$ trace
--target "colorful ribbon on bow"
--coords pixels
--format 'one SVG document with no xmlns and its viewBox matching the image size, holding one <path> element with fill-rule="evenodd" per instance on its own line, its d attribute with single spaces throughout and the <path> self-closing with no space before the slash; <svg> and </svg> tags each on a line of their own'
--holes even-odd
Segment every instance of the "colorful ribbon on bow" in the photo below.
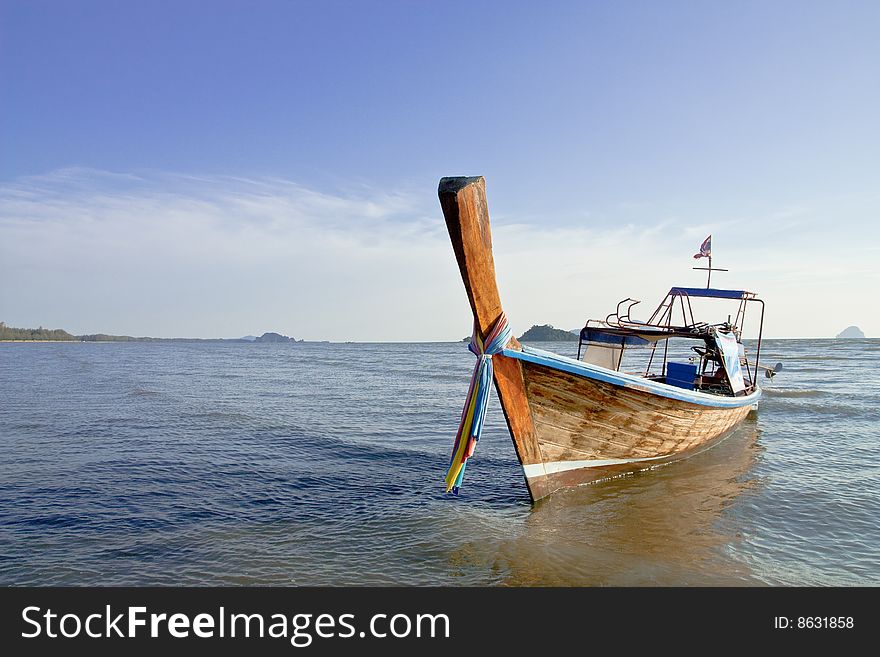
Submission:
<svg viewBox="0 0 880 657">
<path fill-rule="evenodd" d="M 475 365 L 466 402 L 464 406 L 446 478 L 446 491 L 458 495 L 466 467 L 467 459 L 472 456 L 481 434 L 493 381 L 493 369 L 492 356 L 501 352 L 510 340 L 511 332 L 506 316 L 503 311 L 483 342 L 480 336 L 479 328 L 475 322 L 469 349 L 479 358 Z"/>
</svg>

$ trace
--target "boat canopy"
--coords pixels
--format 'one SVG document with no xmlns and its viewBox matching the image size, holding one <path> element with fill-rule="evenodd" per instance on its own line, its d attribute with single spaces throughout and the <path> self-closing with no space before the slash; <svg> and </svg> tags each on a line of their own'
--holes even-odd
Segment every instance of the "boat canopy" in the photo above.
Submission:
<svg viewBox="0 0 880 657">
<path fill-rule="evenodd" d="M 617 347 L 630 346 L 647 346 L 657 340 L 668 337 L 668 335 L 657 332 L 652 333 L 648 331 L 641 333 L 624 329 L 586 327 L 581 330 L 580 337 L 583 342 L 613 345 Z"/>
<path fill-rule="evenodd" d="M 619 327 L 597 327 L 585 326 L 580 333 L 580 338 L 578 359 L 581 359 L 581 349 L 585 347 L 583 354 L 583 361 L 616 371 L 620 369 L 624 350 L 628 347 L 643 346 L 650 346 L 660 340 L 670 338 L 670 332 L 659 330 L 652 330 L 649 326 L 642 330 Z"/>
<path fill-rule="evenodd" d="M 685 295 L 691 297 L 721 298 L 728 299 L 748 300 L 755 297 L 755 293 L 741 290 L 729 290 L 708 288 L 672 287 L 668 295 Z"/>
</svg>

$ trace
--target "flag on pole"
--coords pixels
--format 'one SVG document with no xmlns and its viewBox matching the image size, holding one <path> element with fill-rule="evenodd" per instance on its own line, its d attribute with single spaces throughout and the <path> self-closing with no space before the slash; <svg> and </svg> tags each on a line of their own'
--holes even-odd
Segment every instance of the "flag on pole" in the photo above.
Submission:
<svg viewBox="0 0 880 657">
<path fill-rule="evenodd" d="M 700 247 L 699 253 L 693 255 L 694 259 L 699 259 L 703 257 L 711 257 L 711 235 L 709 235 L 703 242 Z"/>
</svg>

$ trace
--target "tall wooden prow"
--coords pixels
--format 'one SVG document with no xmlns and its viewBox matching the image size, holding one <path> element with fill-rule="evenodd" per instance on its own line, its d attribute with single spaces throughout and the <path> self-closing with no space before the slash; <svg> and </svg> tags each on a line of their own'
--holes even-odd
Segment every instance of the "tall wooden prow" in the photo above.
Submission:
<svg viewBox="0 0 880 657">
<path fill-rule="evenodd" d="M 497 286 L 492 247 L 484 177 L 445 177 L 440 180 L 438 193 L 450 237 L 478 331 L 484 339 L 502 313 L 502 306 Z M 521 361 L 498 354 L 494 358 L 494 382 L 520 463 L 524 465 L 542 462 L 524 383 Z M 545 495 L 542 491 L 533 490 L 527 479 L 530 495 L 534 501 Z M 509 348 L 520 349 L 520 344 L 512 337 Z"/>
</svg>

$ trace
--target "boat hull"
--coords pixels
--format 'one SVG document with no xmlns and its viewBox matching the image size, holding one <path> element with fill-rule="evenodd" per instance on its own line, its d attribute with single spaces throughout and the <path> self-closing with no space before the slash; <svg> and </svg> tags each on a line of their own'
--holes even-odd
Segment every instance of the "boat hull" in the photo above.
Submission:
<svg viewBox="0 0 880 657">
<path fill-rule="evenodd" d="M 517 446 L 518 455 L 529 453 L 532 458 L 520 458 L 532 499 L 537 500 L 562 488 L 579 485 L 650 468 L 697 453 L 720 441 L 747 416 L 753 405 L 752 401 L 744 399 L 742 405 L 717 407 L 668 397 L 633 387 L 629 387 L 567 372 L 551 366 L 520 360 L 529 413 L 534 427 L 534 443 L 529 450 Z"/>
</svg>

